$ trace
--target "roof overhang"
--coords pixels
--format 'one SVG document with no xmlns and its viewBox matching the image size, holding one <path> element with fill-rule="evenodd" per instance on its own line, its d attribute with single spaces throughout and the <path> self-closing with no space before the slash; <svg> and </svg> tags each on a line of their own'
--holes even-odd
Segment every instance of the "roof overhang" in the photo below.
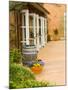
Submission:
<svg viewBox="0 0 68 90">
<path fill-rule="evenodd" d="M 44 8 L 41 4 L 37 3 L 30 3 L 39 10 L 46 14 L 50 14 L 49 11 Z"/>
<path fill-rule="evenodd" d="M 47 10 L 39 3 L 28 2 L 24 2 L 14 1 L 9 1 L 9 9 L 12 10 L 17 9 L 18 10 L 22 9 L 22 7 L 27 5 L 31 5 L 37 9 L 45 14 L 45 15 L 50 14 L 48 10 Z"/>
</svg>

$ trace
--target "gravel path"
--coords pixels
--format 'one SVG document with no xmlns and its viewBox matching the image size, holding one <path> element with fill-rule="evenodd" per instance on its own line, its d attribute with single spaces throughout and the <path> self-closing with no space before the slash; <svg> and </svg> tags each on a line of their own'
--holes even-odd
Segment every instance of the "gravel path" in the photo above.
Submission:
<svg viewBox="0 0 68 90">
<path fill-rule="evenodd" d="M 45 63 L 45 65 L 41 74 L 37 75 L 36 74 L 36 79 L 40 81 L 43 80 L 43 81 L 46 80 L 50 82 L 53 82 L 57 84 L 55 85 L 65 85 L 65 41 L 52 41 L 48 43 L 47 44 L 47 45 L 39 51 L 38 56 L 39 59 L 43 59 Z"/>
</svg>

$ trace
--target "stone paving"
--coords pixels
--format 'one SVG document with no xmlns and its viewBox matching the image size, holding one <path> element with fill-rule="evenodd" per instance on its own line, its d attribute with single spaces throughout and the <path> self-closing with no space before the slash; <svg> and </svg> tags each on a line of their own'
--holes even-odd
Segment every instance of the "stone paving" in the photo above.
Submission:
<svg viewBox="0 0 68 90">
<path fill-rule="evenodd" d="M 42 47 L 38 54 L 38 58 L 41 59 L 43 59 L 44 63 L 45 61 L 45 65 L 42 72 L 43 73 L 41 73 L 37 75 L 36 74 L 36 79 L 40 81 L 42 80 L 45 81 L 45 80 L 53 83 L 53 82 L 57 84 L 55 85 L 65 85 L 65 41 L 50 41 L 52 42 L 48 42 L 46 46 L 43 48 Z"/>
</svg>

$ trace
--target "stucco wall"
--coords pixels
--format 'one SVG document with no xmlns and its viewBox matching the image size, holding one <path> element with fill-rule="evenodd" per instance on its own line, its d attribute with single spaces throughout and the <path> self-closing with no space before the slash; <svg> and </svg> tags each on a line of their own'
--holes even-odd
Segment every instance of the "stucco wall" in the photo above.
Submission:
<svg viewBox="0 0 68 90">
<path fill-rule="evenodd" d="M 9 30 L 10 28 L 9 35 L 9 40 L 10 48 L 15 48 L 16 46 L 16 33 L 15 26 L 15 22 L 14 11 L 11 11 L 9 14 Z"/>
<path fill-rule="evenodd" d="M 64 37 L 64 15 L 65 9 L 65 5 L 58 4 L 60 5 L 54 4 L 43 4 L 43 7 L 47 9 L 50 13 L 48 16 L 48 33 L 53 41 L 55 39 L 54 30 L 57 29 L 58 31 L 58 33 L 57 38 L 60 39 L 63 37 Z"/>
</svg>

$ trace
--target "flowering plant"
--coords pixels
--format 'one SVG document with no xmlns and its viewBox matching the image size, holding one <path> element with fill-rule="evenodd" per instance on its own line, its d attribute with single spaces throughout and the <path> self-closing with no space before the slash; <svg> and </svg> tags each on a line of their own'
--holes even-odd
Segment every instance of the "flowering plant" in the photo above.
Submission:
<svg viewBox="0 0 68 90">
<path fill-rule="evenodd" d="M 42 65 L 38 64 L 40 63 L 36 63 L 32 65 L 34 66 L 31 67 L 31 69 L 35 74 L 37 74 L 41 73 L 43 68 Z"/>
</svg>

